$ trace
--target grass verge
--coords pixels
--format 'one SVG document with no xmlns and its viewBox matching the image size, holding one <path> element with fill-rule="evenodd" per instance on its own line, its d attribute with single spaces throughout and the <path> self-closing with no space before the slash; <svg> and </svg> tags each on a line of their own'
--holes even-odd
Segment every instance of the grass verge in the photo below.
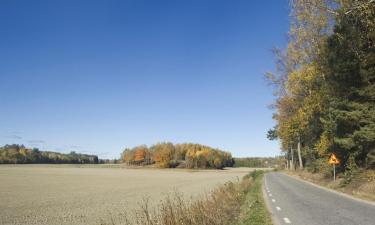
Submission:
<svg viewBox="0 0 375 225">
<path fill-rule="evenodd" d="M 124 214 L 123 218 L 119 221 L 112 220 L 108 222 L 102 222 L 101 225 L 115 225 L 119 224 L 130 225 L 219 225 L 272 225 L 269 213 L 266 208 L 262 194 L 262 183 L 264 172 L 259 170 L 255 170 L 242 179 L 235 182 L 228 182 L 197 200 L 187 199 L 181 194 L 177 192 L 168 196 L 155 207 L 151 207 L 149 203 L 149 199 L 145 199 L 140 205 L 139 209 L 134 212 L 131 216 Z"/>
<path fill-rule="evenodd" d="M 250 175 L 254 181 L 248 192 L 246 196 L 245 202 L 244 202 L 241 214 L 242 214 L 240 219 L 236 225 L 272 225 L 271 218 L 265 204 L 262 192 L 263 185 L 263 181 L 264 171 L 253 171 Z"/>
<path fill-rule="evenodd" d="M 327 177 L 322 174 L 318 173 L 312 173 L 305 170 L 301 171 L 286 171 L 286 173 L 290 175 L 295 176 L 321 186 L 325 187 L 347 194 L 366 200 L 375 201 L 375 170 L 365 170 L 359 171 L 348 181 L 343 174 L 338 174 L 336 180 L 337 181 L 333 181 L 332 177 Z"/>
</svg>

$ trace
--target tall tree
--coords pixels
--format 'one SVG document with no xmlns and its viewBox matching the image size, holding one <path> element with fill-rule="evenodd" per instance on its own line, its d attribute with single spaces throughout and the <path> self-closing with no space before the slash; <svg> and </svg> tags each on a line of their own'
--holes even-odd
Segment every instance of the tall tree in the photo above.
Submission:
<svg viewBox="0 0 375 225">
<path fill-rule="evenodd" d="M 281 141 L 282 149 L 286 151 L 296 145 L 300 168 L 303 166 L 302 161 L 312 164 L 316 159 L 325 157 L 332 152 L 337 152 L 344 161 L 343 168 L 347 166 L 347 161 L 361 166 L 370 165 L 375 154 L 375 113 L 374 109 L 375 95 L 375 68 L 375 50 L 374 46 L 375 24 L 375 0 L 291 0 L 291 22 L 288 47 L 284 52 L 276 50 L 278 74 L 267 74 L 271 82 L 276 87 L 277 99 L 275 105 L 276 112 L 274 118 L 277 122 L 277 128 L 275 132 Z"/>
<path fill-rule="evenodd" d="M 331 121 L 334 125 L 327 123 L 326 129 L 331 134 L 330 138 L 329 147 L 331 151 L 336 151 L 346 163 L 352 156 L 356 164 L 360 166 L 365 166 L 368 155 L 375 150 L 375 1 L 361 0 L 356 1 L 342 1 L 342 6 L 338 12 L 334 33 L 328 38 L 324 58 L 323 65 L 327 72 L 327 76 L 328 95 L 330 96 L 329 107 L 329 111 L 324 120 Z"/>
</svg>

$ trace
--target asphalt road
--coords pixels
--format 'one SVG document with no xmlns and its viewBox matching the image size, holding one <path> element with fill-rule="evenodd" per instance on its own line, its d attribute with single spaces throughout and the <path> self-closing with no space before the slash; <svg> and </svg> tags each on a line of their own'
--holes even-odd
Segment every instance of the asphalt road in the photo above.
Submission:
<svg viewBox="0 0 375 225">
<path fill-rule="evenodd" d="M 276 223 L 281 224 L 316 225 L 375 225 L 375 204 L 372 204 L 350 198 L 315 186 L 284 174 L 275 172 L 266 174 L 265 179 L 264 191 L 267 196 L 266 200 Z"/>
</svg>

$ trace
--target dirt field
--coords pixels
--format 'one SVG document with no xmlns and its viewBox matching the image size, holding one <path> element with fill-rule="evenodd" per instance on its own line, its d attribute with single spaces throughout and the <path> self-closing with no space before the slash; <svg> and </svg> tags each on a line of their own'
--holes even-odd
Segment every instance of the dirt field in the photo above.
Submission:
<svg viewBox="0 0 375 225">
<path fill-rule="evenodd" d="M 167 193 L 172 192 L 176 189 L 188 197 L 203 194 L 218 185 L 233 179 L 240 178 L 251 170 L 241 168 L 218 171 L 213 170 L 199 171 L 194 171 L 174 169 L 132 169 L 110 168 L 78 168 L 74 166 L 23 165 L 11 166 L 0 165 L 0 224 L 39 224 L 44 225 L 100 224 L 101 220 L 108 221 L 112 218 L 117 219 L 126 211 L 132 213 L 142 199 L 149 196 L 151 203 L 158 203 Z"/>
</svg>

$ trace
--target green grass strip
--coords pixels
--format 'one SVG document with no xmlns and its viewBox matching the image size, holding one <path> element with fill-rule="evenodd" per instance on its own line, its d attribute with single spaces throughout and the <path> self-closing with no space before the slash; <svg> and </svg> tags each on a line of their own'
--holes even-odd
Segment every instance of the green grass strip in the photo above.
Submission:
<svg viewBox="0 0 375 225">
<path fill-rule="evenodd" d="M 246 196 L 246 198 L 241 214 L 242 214 L 240 220 L 236 225 L 272 225 L 271 217 L 266 207 L 263 196 L 262 191 L 263 180 L 264 172 L 259 170 L 249 174 L 254 178 L 254 182 Z"/>
</svg>

